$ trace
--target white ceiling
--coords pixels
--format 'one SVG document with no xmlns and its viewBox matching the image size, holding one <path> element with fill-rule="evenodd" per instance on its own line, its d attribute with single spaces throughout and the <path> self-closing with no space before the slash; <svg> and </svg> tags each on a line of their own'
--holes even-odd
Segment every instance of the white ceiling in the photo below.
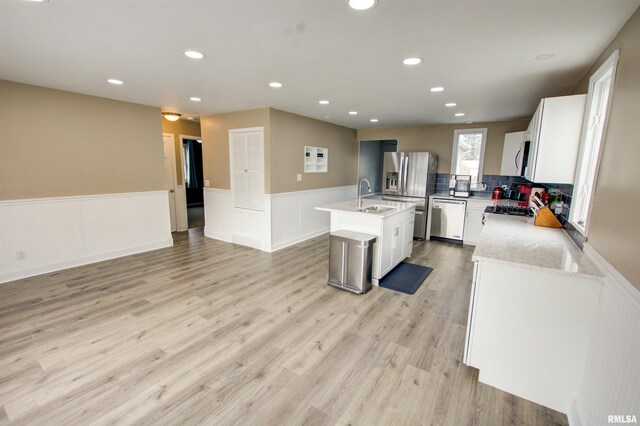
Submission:
<svg viewBox="0 0 640 426">
<path fill-rule="evenodd" d="M 567 94 L 636 9 L 640 0 L 523 0 L 495 1 L 473 0 L 380 0 L 376 8 L 361 12 L 348 8 L 344 0 L 50 0 L 47 4 L 19 0 L 0 0 L 0 77 L 4 79 L 160 107 L 190 115 L 205 115 L 268 106 L 354 128 L 400 126 L 422 124 L 504 120 L 532 115 L 539 98 Z M 203 61 L 189 60 L 182 53 L 189 48 L 207 53 Z M 414 55 L 424 58 L 423 64 L 412 67 L 402 65 L 402 58 Z M 106 84 L 107 77 L 125 80 L 123 87 Z M 271 89 L 267 83 L 276 80 L 285 84 L 281 89 Z M 550 52 L 556 56 L 542 62 L 533 58 Z M 445 92 L 431 94 L 429 87 L 444 86 Z M 459 103 L 457 108 L 444 108 L 449 101 Z M 191 95 L 204 99 L 199 103 L 188 101 Z M 318 105 L 319 99 L 330 99 L 330 105 Z M 466 117 L 453 117 L 454 112 L 466 112 Z M 347 114 L 351 109 L 360 112 L 356 117 Z M 370 123 L 369 118 L 378 118 L 380 123 Z"/>
</svg>

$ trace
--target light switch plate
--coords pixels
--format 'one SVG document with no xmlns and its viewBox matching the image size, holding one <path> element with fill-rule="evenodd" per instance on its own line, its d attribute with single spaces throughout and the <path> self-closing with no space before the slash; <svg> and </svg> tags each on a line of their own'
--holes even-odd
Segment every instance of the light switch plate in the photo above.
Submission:
<svg viewBox="0 0 640 426">
<path fill-rule="evenodd" d="M 204 185 L 207 187 L 211 186 L 210 185 L 210 179 L 209 181 L 208 179 L 204 181 Z"/>
<path fill-rule="evenodd" d="M 297 181 L 302 181 L 302 174 L 297 174 Z"/>
</svg>

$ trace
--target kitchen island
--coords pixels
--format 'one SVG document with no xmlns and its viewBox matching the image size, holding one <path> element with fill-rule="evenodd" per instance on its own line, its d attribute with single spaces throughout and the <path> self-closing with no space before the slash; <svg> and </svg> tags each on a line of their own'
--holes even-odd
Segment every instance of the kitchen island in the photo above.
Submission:
<svg viewBox="0 0 640 426">
<path fill-rule="evenodd" d="M 598 302 L 603 284 L 603 275 L 583 254 L 562 229 L 533 226 L 533 218 L 489 214 L 472 258 L 474 264 L 466 338 L 463 359 L 465 364 L 479 369 L 479 381 L 567 414 L 579 390 L 598 310 Z"/>
<path fill-rule="evenodd" d="M 347 230 L 376 236 L 376 241 L 373 246 L 372 267 L 372 283 L 377 286 L 381 278 L 407 257 L 411 256 L 413 245 L 413 235 L 415 216 L 415 204 L 382 200 L 373 200 L 364 198 L 359 208 L 357 199 L 316 207 L 316 210 L 331 212 L 330 231 Z"/>
</svg>

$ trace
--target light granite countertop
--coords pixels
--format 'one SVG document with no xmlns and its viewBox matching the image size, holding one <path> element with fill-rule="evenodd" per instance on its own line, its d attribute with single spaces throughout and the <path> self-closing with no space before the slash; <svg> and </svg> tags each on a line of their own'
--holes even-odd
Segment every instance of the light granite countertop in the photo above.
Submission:
<svg viewBox="0 0 640 426">
<path fill-rule="evenodd" d="M 332 212 L 345 212 L 357 214 L 372 215 L 383 217 L 391 216 L 415 207 L 414 203 L 397 202 L 393 201 L 372 199 L 363 198 L 362 203 L 362 207 L 377 206 L 386 206 L 393 207 L 394 210 L 383 212 L 361 212 L 357 207 L 357 199 L 340 202 L 316 207 L 316 210 Z"/>
<path fill-rule="evenodd" d="M 485 224 L 473 254 L 472 260 L 513 264 L 531 269 L 541 269 L 574 275 L 578 275 L 590 277 L 603 277 L 595 265 L 590 262 L 562 229 L 533 226 L 533 218 L 492 214 L 488 214 Z"/>
</svg>

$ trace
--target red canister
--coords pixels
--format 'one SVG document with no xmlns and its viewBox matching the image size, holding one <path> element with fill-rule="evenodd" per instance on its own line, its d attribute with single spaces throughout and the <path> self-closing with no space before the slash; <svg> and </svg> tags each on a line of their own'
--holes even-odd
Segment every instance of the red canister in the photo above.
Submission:
<svg viewBox="0 0 640 426">
<path fill-rule="evenodd" d="M 503 199 L 503 195 L 504 193 L 503 189 L 500 187 L 495 187 L 493 190 L 491 199 L 492 198 L 494 200 L 498 200 Z"/>
</svg>

